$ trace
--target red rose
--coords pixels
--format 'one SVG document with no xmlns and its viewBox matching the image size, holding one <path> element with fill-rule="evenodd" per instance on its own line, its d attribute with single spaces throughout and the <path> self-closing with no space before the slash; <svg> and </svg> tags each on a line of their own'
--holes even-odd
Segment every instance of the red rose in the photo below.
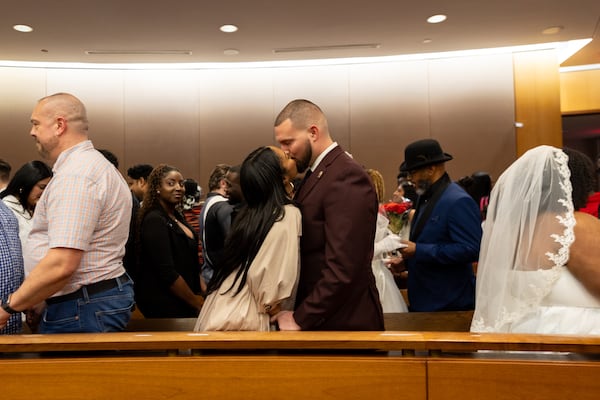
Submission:
<svg viewBox="0 0 600 400">
<path fill-rule="evenodd" d="M 406 202 L 400 203 L 391 202 L 389 203 L 385 203 L 383 206 L 385 210 L 388 214 L 391 213 L 402 214 L 406 211 L 411 207 L 411 203 L 410 202 Z"/>
</svg>

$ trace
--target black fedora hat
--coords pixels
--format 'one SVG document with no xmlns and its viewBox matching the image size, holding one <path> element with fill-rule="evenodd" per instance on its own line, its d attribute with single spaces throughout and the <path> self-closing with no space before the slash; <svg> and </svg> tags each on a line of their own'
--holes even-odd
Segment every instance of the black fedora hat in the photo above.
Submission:
<svg viewBox="0 0 600 400">
<path fill-rule="evenodd" d="M 401 171 L 405 172 L 422 168 L 431 165 L 448 161 L 454 159 L 451 155 L 443 152 L 439 143 L 433 139 L 423 139 L 409 144 L 405 149 L 405 161 L 401 164 L 400 169 Z"/>
</svg>

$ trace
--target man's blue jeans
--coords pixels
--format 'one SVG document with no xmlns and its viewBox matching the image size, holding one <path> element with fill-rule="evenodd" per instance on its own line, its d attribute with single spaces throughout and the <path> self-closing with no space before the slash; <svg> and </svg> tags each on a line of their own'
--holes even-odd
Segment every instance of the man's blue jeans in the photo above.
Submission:
<svg viewBox="0 0 600 400">
<path fill-rule="evenodd" d="M 83 297 L 81 298 L 48 305 L 42 316 L 39 329 L 39 333 L 45 334 L 50 333 L 102 332 L 108 332 L 123 331 L 129 322 L 134 301 L 133 281 L 129 280 L 123 283 L 119 282 L 118 287 L 91 295 L 83 288 Z"/>
</svg>

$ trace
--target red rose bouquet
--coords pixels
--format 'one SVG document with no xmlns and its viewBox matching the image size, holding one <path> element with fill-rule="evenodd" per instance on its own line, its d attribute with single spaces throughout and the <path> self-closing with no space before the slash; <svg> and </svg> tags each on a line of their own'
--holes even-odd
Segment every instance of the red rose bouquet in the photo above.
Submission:
<svg viewBox="0 0 600 400">
<path fill-rule="evenodd" d="M 408 212 L 412 206 L 412 202 L 405 202 L 399 203 L 391 202 L 383 204 L 383 207 L 387 214 L 387 216 L 390 222 L 388 228 L 395 234 L 399 234 L 402 229 L 408 222 Z"/>
</svg>

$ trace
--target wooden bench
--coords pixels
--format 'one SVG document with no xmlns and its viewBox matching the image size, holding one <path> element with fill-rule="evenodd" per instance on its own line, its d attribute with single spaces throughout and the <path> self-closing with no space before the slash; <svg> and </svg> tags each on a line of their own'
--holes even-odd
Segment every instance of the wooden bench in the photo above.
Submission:
<svg viewBox="0 0 600 400">
<path fill-rule="evenodd" d="M 1 389 L 3 398 L 66 399 L 126 398 L 131 399 L 195 399 L 199 398 L 262 399 L 455 399 L 507 398 L 516 399 L 595 399 L 600 391 L 600 338 L 533 335 L 475 334 L 464 332 L 428 332 L 384 331 L 374 332 L 134 332 L 92 334 L 20 335 L 0 337 L 0 366 L 2 373 Z"/>
</svg>

